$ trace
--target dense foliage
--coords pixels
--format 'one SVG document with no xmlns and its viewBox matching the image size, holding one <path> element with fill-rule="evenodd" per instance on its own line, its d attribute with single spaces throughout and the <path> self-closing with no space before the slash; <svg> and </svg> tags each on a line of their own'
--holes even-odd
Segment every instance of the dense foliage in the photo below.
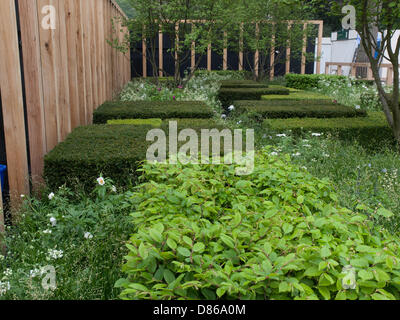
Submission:
<svg viewBox="0 0 400 320">
<path fill-rule="evenodd" d="M 292 165 L 287 157 L 270 156 L 268 147 L 258 156 L 253 174 L 245 177 L 236 176 L 234 166 L 195 166 L 175 167 L 145 164 L 143 170 L 145 182 L 138 187 L 133 197 L 135 212 L 131 214 L 135 229 L 128 246 L 129 252 L 123 269 L 127 277 L 118 281 L 116 285 L 123 288 L 122 298 L 129 299 L 313 299 L 399 299 L 400 278 L 399 241 L 383 229 L 373 225 L 374 218 L 390 218 L 393 213 L 381 208 L 369 216 L 365 206 L 359 205 L 356 212 L 339 207 L 337 194 L 331 189 L 329 181 L 316 179 L 306 172 Z"/>
</svg>

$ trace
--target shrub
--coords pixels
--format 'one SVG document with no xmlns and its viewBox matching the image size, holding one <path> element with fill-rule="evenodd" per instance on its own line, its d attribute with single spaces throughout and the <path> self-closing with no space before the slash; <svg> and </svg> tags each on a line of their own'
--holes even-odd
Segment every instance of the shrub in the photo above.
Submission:
<svg viewBox="0 0 400 320">
<path fill-rule="evenodd" d="M 288 96 L 280 95 L 268 95 L 262 96 L 262 100 L 284 100 L 293 101 L 295 100 L 304 102 L 301 103 L 308 103 L 313 100 L 328 102 L 332 102 L 334 100 L 328 96 L 321 94 L 313 92 L 301 91 L 298 91 L 294 92 L 290 92 L 289 98 Z M 307 102 L 304 101 L 302 100 L 306 100 Z"/>
<path fill-rule="evenodd" d="M 388 125 L 385 117 L 382 112 L 369 112 L 367 117 L 361 118 L 342 118 L 320 119 L 320 120 L 311 118 L 297 119 L 279 119 L 265 120 L 265 126 L 272 130 L 281 132 L 287 130 L 292 130 L 294 134 L 301 135 L 306 132 L 311 131 L 317 133 L 333 133 L 340 138 L 348 140 L 358 139 L 360 144 L 367 147 L 374 148 L 384 145 L 388 142 L 389 144 L 394 143 L 394 139 L 391 129 Z"/>
<path fill-rule="evenodd" d="M 346 81 L 347 77 L 343 76 L 329 75 L 324 75 L 312 74 L 308 75 L 294 74 L 288 74 L 285 76 L 287 88 L 288 87 L 303 90 L 318 88 L 319 81 L 329 79 L 337 81 Z"/>
<path fill-rule="evenodd" d="M 126 186 L 135 183 L 138 176 L 137 169 L 141 161 L 145 160 L 148 147 L 154 143 L 146 141 L 147 132 L 154 128 L 149 125 L 95 125 L 91 126 L 81 127 L 74 130 L 65 141 L 60 144 L 45 157 L 44 176 L 50 188 L 56 188 L 65 184 L 72 185 L 77 182 L 81 183 L 88 191 L 100 174 L 113 180 L 118 185 Z M 221 130 L 223 128 L 216 124 L 210 119 L 178 119 L 178 129 L 190 128 L 200 132 L 201 129 L 214 128 Z M 168 121 L 165 121 L 161 127 L 168 137 Z M 178 146 L 185 143 L 181 142 Z"/>
<path fill-rule="evenodd" d="M 267 148 L 257 158 L 254 172 L 248 176 L 237 176 L 233 166 L 193 165 L 182 167 L 144 165 L 143 170 L 147 182 L 139 186 L 134 196 L 135 205 L 132 220 L 136 225 L 128 245 L 129 252 L 123 269 L 127 277 L 116 282 L 116 286 L 123 289 L 121 297 L 125 299 L 222 299 L 226 300 L 251 299 L 399 299 L 400 278 L 399 239 L 372 223 L 373 218 L 367 218 L 362 205 L 354 212 L 339 206 L 337 196 L 327 180 L 320 180 L 292 165 L 288 158 L 269 156 Z M 376 212 L 376 216 L 390 217 L 392 213 L 382 208 Z"/>
<path fill-rule="evenodd" d="M 107 124 L 112 125 L 149 125 L 153 127 L 159 127 L 162 125 L 163 121 L 162 119 L 125 119 L 123 120 L 109 120 L 108 119 Z"/>
<path fill-rule="evenodd" d="M 289 95 L 289 90 L 285 88 L 277 87 L 273 88 L 250 88 L 246 89 L 240 88 L 221 88 L 219 92 L 219 99 L 221 102 L 223 107 L 227 107 L 231 104 L 236 100 L 261 100 L 262 95 L 268 95 L 272 94 L 281 95 Z"/>
<path fill-rule="evenodd" d="M 171 118 L 212 118 L 214 114 L 212 109 L 202 102 L 194 102 L 172 101 L 168 102 L 154 101 L 137 101 L 133 102 L 112 101 L 102 104 L 94 113 L 93 118 L 94 124 L 105 124 L 109 120 L 125 119 L 154 118 L 168 119 Z"/>
<path fill-rule="evenodd" d="M 250 112 L 254 112 L 267 118 L 332 118 L 347 117 L 347 118 L 364 116 L 368 115 L 365 111 L 357 110 L 345 106 L 334 104 L 330 104 L 318 103 L 308 104 L 302 101 L 283 101 L 281 104 L 279 100 L 277 101 L 236 101 L 234 105 L 240 110 Z"/>
<path fill-rule="evenodd" d="M 268 88 L 268 84 L 264 83 L 257 82 L 252 80 L 226 80 L 221 82 L 221 88 Z"/>
</svg>

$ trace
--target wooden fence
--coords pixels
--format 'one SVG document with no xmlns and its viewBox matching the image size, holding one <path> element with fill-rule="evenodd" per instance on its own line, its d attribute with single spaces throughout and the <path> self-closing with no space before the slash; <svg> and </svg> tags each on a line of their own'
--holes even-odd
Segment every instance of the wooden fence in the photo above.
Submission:
<svg viewBox="0 0 400 320">
<path fill-rule="evenodd" d="M 287 21 L 288 28 L 290 29 L 294 23 L 303 24 L 303 29 L 306 30 L 309 25 L 318 25 L 318 30 L 317 57 L 316 67 L 318 75 L 320 72 L 321 64 L 320 59 L 322 52 L 322 42 L 324 22 L 321 20 L 307 20 L 305 21 Z M 159 36 L 159 44 L 158 49 L 159 63 L 158 68 L 160 77 L 164 76 L 163 66 L 164 64 L 163 33 L 160 29 Z M 148 75 L 147 64 L 147 39 L 143 37 L 142 44 L 142 74 L 145 79 Z M 301 74 L 305 74 L 306 68 L 307 38 L 306 36 L 303 40 L 301 63 Z M 271 48 L 269 65 L 270 71 L 270 79 L 274 79 L 275 69 L 275 48 L 274 44 Z M 291 67 L 291 63 L 290 59 L 291 55 L 291 47 L 289 41 L 286 48 L 285 74 L 290 73 Z M 209 44 L 207 51 L 207 70 L 212 71 L 212 44 Z M 257 76 L 260 69 L 260 52 L 256 50 L 254 58 L 254 69 Z M 194 41 L 191 48 L 191 68 L 194 68 L 196 64 L 196 44 Z M 224 47 L 223 54 L 223 70 L 228 70 L 228 49 Z M 238 70 L 244 70 L 244 53 L 239 51 L 238 55 L 239 59 Z M 188 24 L 201 23 L 201 20 L 182 20 L 181 23 Z M 255 37 L 258 29 L 258 24 L 255 24 Z M 227 32 L 224 32 L 223 36 L 227 39 Z M 273 35 L 272 40 L 275 44 L 275 35 Z M 177 33 L 179 29 L 179 23 L 176 26 Z M 177 35 L 177 41 L 179 41 L 179 36 Z"/>
<path fill-rule="evenodd" d="M 332 74 L 332 72 L 338 75 L 343 75 L 343 67 L 350 67 L 350 75 L 355 78 L 359 69 L 366 70 L 365 74 L 367 75 L 365 79 L 370 80 L 374 80 L 372 68 L 370 63 L 353 63 L 331 62 L 327 62 L 325 68 L 325 74 Z M 381 64 L 380 67 L 381 70 L 386 69 L 386 77 L 381 79 L 383 81 L 388 85 L 393 85 L 393 64 Z M 333 67 L 336 66 L 336 69 L 334 70 L 330 67 Z"/>
<path fill-rule="evenodd" d="M 130 79 L 130 54 L 125 55 L 111 48 L 105 39 L 112 39 L 113 26 L 111 18 L 125 15 L 113 0 L 0 0 L 0 89 L 2 102 L 8 173 L 11 201 L 18 203 L 21 194 L 28 194 L 30 190 L 29 176 L 35 184 L 41 181 L 44 155 L 65 139 L 68 134 L 77 126 L 92 123 L 92 111 L 107 100 L 112 98 Z M 53 7 L 55 15 L 55 29 L 45 28 L 50 12 Z M 116 24 L 116 29 L 122 39 L 125 30 Z"/>
</svg>

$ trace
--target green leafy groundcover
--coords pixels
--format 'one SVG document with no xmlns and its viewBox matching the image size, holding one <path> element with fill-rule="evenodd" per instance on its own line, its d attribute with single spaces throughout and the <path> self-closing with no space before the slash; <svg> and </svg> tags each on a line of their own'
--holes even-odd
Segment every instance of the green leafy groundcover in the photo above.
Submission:
<svg viewBox="0 0 400 320">
<path fill-rule="evenodd" d="M 304 101 L 279 101 L 281 100 L 274 101 L 250 101 L 245 100 L 241 101 L 235 101 L 234 106 L 240 111 L 254 112 L 266 118 L 274 119 L 285 118 L 335 118 L 344 117 L 348 118 L 355 117 L 364 117 L 368 114 L 364 111 L 333 103 L 334 102 L 326 103 L 323 102 L 319 103 L 312 103 L 308 104 Z M 319 100 L 313 100 L 316 102 Z"/>
<path fill-rule="evenodd" d="M 108 101 L 99 107 L 93 114 L 93 122 L 96 124 L 105 124 L 109 120 L 132 119 L 149 119 L 156 118 L 166 119 L 173 118 L 187 118 L 208 119 L 214 116 L 213 110 L 203 102 L 193 101 L 139 101 L 127 102 L 121 101 Z"/>
<path fill-rule="evenodd" d="M 213 166 L 209 165 L 167 166 L 145 164 L 143 168 L 144 183 L 138 187 L 134 195 L 135 209 L 131 219 L 136 226 L 128 244 L 129 254 L 123 267 L 126 277 L 117 281 L 116 286 L 122 288 L 122 299 L 365 299 L 400 299 L 400 240 L 373 223 L 374 216 L 390 217 L 392 213 L 382 208 L 369 217 L 364 213 L 365 207 L 361 205 L 353 212 L 338 205 L 338 199 L 328 180 L 320 180 L 291 164 L 289 158 L 271 156 L 266 148 L 261 154 L 257 155 L 255 170 L 250 176 L 236 176 L 234 166 L 225 165 Z"/>
</svg>

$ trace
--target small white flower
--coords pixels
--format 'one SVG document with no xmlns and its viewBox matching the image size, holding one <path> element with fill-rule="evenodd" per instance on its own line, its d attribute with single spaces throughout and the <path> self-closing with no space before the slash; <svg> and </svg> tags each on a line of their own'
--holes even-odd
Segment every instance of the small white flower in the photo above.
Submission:
<svg viewBox="0 0 400 320">
<path fill-rule="evenodd" d="M 104 186 L 105 185 L 105 181 L 103 177 L 99 177 L 97 180 L 97 181 L 100 186 Z"/>
<path fill-rule="evenodd" d="M 30 277 L 33 278 L 34 278 L 41 275 L 41 270 L 39 269 L 32 269 L 34 270 L 30 270 Z"/>
<path fill-rule="evenodd" d="M 383 173 L 387 173 L 389 171 L 387 169 L 383 169 L 382 171 Z"/>
<path fill-rule="evenodd" d="M 51 223 L 53 227 L 55 227 L 57 223 L 57 219 L 53 217 L 50 218 L 50 223 Z"/>
<path fill-rule="evenodd" d="M 297 152 L 297 153 L 291 155 L 295 157 L 301 156 L 301 153 Z"/>
<path fill-rule="evenodd" d="M 92 239 L 93 237 L 93 236 L 90 232 L 86 232 L 84 235 L 84 238 L 87 239 Z"/>
<path fill-rule="evenodd" d="M 303 147 L 307 148 L 311 148 L 312 146 L 308 144 L 304 144 L 306 145 L 303 145 Z"/>
<path fill-rule="evenodd" d="M 280 137 L 287 137 L 287 135 L 285 134 L 278 134 L 275 136 Z"/>
<path fill-rule="evenodd" d="M 312 133 L 312 136 L 317 137 L 319 137 L 323 135 L 320 133 Z"/>
<path fill-rule="evenodd" d="M 51 230 L 47 229 L 48 230 L 45 230 L 44 229 L 43 234 L 50 234 L 53 232 Z"/>
<path fill-rule="evenodd" d="M 276 152 L 272 152 L 271 155 L 274 156 L 278 156 L 278 153 Z"/>
<path fill-rule="evenodd" d="M 111 191 L 112 189 L 112 192 L 116 193 L 117 191 L 117 190 L 116 186 L 112 186 Z"/>
<path fill-rule="evenodd" d="M 222 119 L 226 119 L 227 116 L 224 114 L 222 114 L 221 117 Z"/>
<path fill-rule="evenodd" d="M 235 109 L 234 105 L 232 105 L 227 109 L 230 111 L 234 111 Z"/>
<path fill-rule="evenodd" d="M 20 196 L 21 198 L 25 198 L 25 195 L 21 194 Z"/>
<path fill-rule="evenodd" d="M 236 123 L 239 125 L 243 122 L 241 120 Z"/>
<path fill-rule="evenodd" d="M 11 269 L 7 268 L 4 272 L 5 273 L 3 273 L 6 278 L 7 276 L 7 278 L 12 276 L 13 273 Z"/>
<path fill-rule="evenodd" d="M 11 289 L 10 282 L 4 282 L 0 281 L 0 296 L 4 295 L 5 294 Z"/>
<path fill-rule="evenodd" d="M 360 104 L 359 106 L 358 104 L 355 108 L 356 110 L 360 110 L 361 108 Z"/>
<path fill-rule="evenodd" d="M 55 197 L 55 195 L 53 192 L 48 195 L 48 199 L 51 200 Z"/>
<path fill-rule="evenodd" d="M 62 250 L 50 249 L 49 248 L 48 253 L 47 260 L 54 259 L 59 259 L 63 257 L 63 252 Z"/>
</svg>

